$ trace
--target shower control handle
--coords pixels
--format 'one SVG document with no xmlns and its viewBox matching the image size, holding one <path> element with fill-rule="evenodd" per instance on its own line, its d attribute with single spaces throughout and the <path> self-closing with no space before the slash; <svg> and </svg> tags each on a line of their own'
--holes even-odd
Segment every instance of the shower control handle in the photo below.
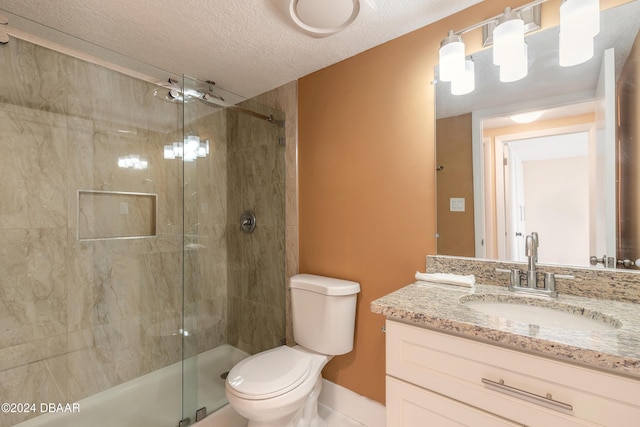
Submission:
<svg viewBox="0 0 640 427">
<path fill-rule="evenodd" d="M 255 230 L 256 224 L 256 218 L 255 214 L 251 211 L 246 211 L 241 214 L 240 221 L 240 229 L 245 233 L 251 233 Z"/>
</svg>

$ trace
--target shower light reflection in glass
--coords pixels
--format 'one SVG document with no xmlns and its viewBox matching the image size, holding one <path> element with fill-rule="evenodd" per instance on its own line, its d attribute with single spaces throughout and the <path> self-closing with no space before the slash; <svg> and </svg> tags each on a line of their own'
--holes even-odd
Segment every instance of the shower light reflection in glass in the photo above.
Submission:
<svg viewBox="0 0 640 427">
<path fill-rule="evenodd" d="M 164 146 L 164 159 L 175 159 L 177 156 L 187 162 L 191 162 L 200 157 L 206 157 L 209 153 L 209 141 L 208 139 L 201 142 L 200 138 L 195 135 L 189 135 L 184 140 L 184 142 L 173 142 L 173 144 Z"/>
</svg>

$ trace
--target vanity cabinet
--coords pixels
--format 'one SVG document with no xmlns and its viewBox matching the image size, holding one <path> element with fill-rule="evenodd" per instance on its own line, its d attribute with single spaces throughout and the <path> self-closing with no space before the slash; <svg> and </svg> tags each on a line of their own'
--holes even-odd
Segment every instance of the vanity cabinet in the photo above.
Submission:
<svg viewBox="0 0 640 427">
<path fill-rule="evenodd" d="M 640 381 L 633 379 L 461 337 L 390 320 L 386 321 L 387 425 L 395 427 L 494 426 L 609 426 L 613 427 L 640 426 Z"/>
</svg>

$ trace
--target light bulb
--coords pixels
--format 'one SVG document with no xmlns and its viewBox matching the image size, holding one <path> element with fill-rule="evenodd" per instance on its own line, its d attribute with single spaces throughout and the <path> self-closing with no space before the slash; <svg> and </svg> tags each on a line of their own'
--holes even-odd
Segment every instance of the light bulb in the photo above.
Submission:
<svg viewBox="0 0 640 427">
<path fill-rule="evenodd" d="M 594 37 L 600 32 L 600 11 L 599 0 L 564 0 L 560 7 L 560 24 L 561 32 L 574 35 L 580 34 L 585 36 Z"/>
<path fill-rule="evenodd" d="M 451 82 L 451 91 L 452 95 L 464 95 L 473 92 L 475 89 L 475 65 L 473 59 L 465 60 L 465 72 L 456 79 Z"/>
<path fill-rule="evenodd" d="M 493 60 L 495 65 L 501 65 L 508 61 L 516 61 L 520 59 L 523 54 L 524 38 L 524 22 L 517 12 L 512 12 L 510 8 L 506 8 L 503 16 L 499 19 L 498 24 L 493 31 Z"/>
<path fill-rule="evenodd" d="M 505 61 L 500 66 L 500 82 L 515 82 L 527 76 L 528 72 L 528 61 L 527 44 L 525 43 L 522 49 L 523 54 L 511 58 L 507 61 Z"/>
<path fill-rule="evenodd" d="M 572 66 L 580 64 L 587 61 L 593 57 L 594 51 L 594 37 L 600 32 L 600 11 L 599 0 L 564 0 L 560 8 L 560 29 L 559 62 L 561 66 Z"/>
<path fill-rule="evenodd" d="M 571 33 L 566 33 L 562 30 L 559 35 L 559 62 L 560 66 L 567 67 L 577 65 L 586 62 L 594 56 L 594 45 L 593 36 L 575 35 Z"/>
<path fill-rule="evenodd" d="M 465 69 L 465 46 L 460 36 L 453 34 L 453 31 L 450 31 L 448 36 L 441 42 L 441 46 L 439 50 L 439 78 L 441 81 L 448 82 L 455 80 L 457 76 L 463 74 Z"/>
</svg>

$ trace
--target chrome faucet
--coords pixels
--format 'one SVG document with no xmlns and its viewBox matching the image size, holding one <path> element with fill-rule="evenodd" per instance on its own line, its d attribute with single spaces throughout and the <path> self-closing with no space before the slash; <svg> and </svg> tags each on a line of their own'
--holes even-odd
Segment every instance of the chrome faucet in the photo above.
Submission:
<svg viewBox="0 0 640 427">
<path fill-rule="evenodd" d="M 537 271 L 536 264 L 538 260 L 538 252 L 539 240 L 537 232 L 532 232 L 531 234 L 526 236 L 525 247 L 525 254 L 528 258 L 528 262 L 527 283 L 528 287 L 533 289 L 537 288 Z"/>
<path fill-rule="evenodd" d="M 539 238 L 537 232 L 533 232 L 525 238 L 525 254 L 528 259 L 528 272 L 523 272 L 518 268 L 514 268 L 509 270 L 496 268 L 496 271 L 510 274 L 509 289 L 510 291 L 550 297 L 557 297 L 557 293 L 555 289 L 556 278 L 569 279 L 573 279 L 573 276 L 565 275 L 557 275 L 551 272 L 545 272 L 541 287 L 538 287 L 538 273 L 537 268 L 538 256 Z M 526 277 L 527 284 L 523 286 L 522 282 Z"/>
</svg>

